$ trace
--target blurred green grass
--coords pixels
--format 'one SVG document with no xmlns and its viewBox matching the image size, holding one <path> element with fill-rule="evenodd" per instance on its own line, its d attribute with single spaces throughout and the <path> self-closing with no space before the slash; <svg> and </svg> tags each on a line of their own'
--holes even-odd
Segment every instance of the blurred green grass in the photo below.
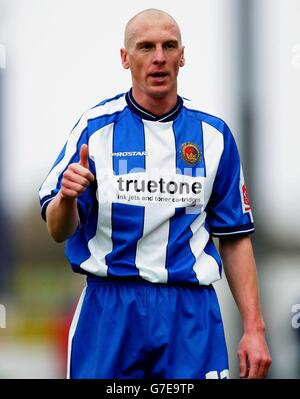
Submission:
<svg viewBox="0 0 300 399">
<path fill-rule="evenodd" d="M 21 264 L 17 266 L 12 285 L 10 299 L 6 306 L 7 319 L 6 322 L 6 328 L 1 330 L 1 336 L 4 337 L 24 339 L 50 338 L 56 334 L 57 326 L 63 323 L 63 319 L 70 319 L 70 315 L 74 310 L 82 290 L 85 284 L 85 280 L 83 276 L 73 272 L 67 262 L 33 262 Z"/>
</svg>

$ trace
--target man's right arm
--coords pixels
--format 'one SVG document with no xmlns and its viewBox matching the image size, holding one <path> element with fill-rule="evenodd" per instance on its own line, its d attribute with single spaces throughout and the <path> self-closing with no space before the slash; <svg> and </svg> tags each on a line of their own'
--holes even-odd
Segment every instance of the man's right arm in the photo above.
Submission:
<svg viewBox="0 0 300 399">
<path fill-rule="evenodd" d="M 79 217 L 77 206 L 77 198 L 65 198 L 60 191 L 50 203 L 47 208 L 46 213 L 47 226 L 49 234 L 52 236 L 55 241 L 59 243 L 64 241 L 71 236 L 75 232 L 77 227 L 80 222 Z"/>
<path fill-rule="evenodd" d="M 89 171 L 88 152 L 88 145 L 82 144 L 80 151 L 80 162 L 76 163 L 70 164 L 65 172 L 64 172 L 61 184 L 61 188 L 59 192 L 49 204 L 46 211 L 46 216 L 48 232 L 56 242 L 63 242 L 73 234 L 76 230 L 80 221 L 77 205 L 77 197 L 81 195 L 94 180 L 94 175 Z"/>
</svg>

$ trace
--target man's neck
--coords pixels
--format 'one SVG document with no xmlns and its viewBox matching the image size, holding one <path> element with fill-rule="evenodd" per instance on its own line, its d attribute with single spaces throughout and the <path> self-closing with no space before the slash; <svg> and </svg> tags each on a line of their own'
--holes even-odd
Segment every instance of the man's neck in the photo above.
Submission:
<svg viewBox="0 0 300 399">
<path fill-rule="evenodd" d="M 152 97 L 136 90 L 135 90 L 133 86 L 132 91 L 132 95 L 135 101 L 146 110 L 157 116 L 164 115 L 174 108 L 177 102 L 177 93 L 163 97 Z"/>
</svg>

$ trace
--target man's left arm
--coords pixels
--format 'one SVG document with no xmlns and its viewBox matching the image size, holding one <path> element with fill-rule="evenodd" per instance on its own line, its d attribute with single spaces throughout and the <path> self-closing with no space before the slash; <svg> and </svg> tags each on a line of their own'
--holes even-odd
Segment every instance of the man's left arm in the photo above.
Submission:
<svg viewBox="0 0 300 399">
<path fill-rule="evenodd" d="M 265 338 L 265 325 L 260 307 L 259 298 L 258 281 L 256 269 L 256 265 L 251 240 L 249 236 L 244 237 L 221 239 L 219 247 L 227 280 L 231 291 L 242 317 L 244 332 L 239 344 L 238 351 L 241 378 L 265 378 L 272 361 Z"/>
</svg>

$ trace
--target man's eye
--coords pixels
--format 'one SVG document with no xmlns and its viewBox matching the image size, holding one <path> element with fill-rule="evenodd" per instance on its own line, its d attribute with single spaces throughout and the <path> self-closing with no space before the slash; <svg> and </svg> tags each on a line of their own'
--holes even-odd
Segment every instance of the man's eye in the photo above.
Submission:
<svg viewBox="0 0 300 399">
<path fill-rule="evenodd" d="M 175 44 L 173 43 L 167 43 L 165 47 L 168 49 L 172 49 L 176 48 Z"/>
<path fill-rule="evenodd" d="M 145 45 L 144 43 L 141 47 L 141 49 L 146 50 L 150 50 L 152 47 L 152 45 L 147 43 Z"/>
</svg>

